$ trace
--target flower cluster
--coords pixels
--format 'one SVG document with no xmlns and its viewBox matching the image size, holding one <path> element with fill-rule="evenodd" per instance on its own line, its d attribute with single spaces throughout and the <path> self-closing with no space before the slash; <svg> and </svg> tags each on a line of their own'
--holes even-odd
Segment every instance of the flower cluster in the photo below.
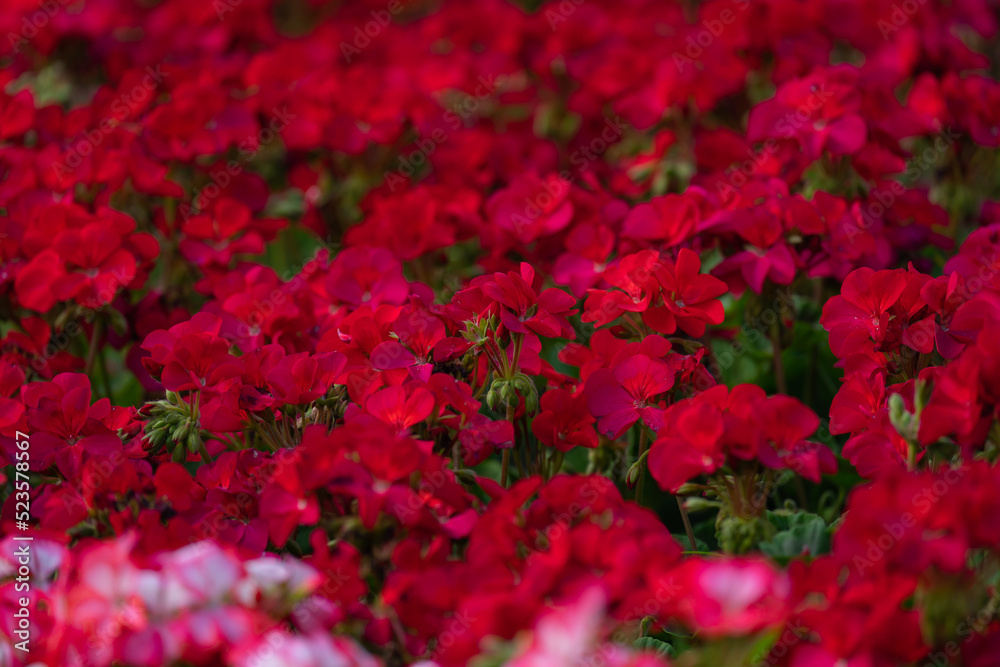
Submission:
<svg viewBox="0 0 1000 667">
<path fill-rule="evenodd" d="M 1000 650 L 1000 199 L 1000 62 L 996 0 L 481 0 L 9 1 L 0 22 L 0 335 L 0 664 L 80 667 L 405 665 L 870 667 L 995 664 Z"/>
</svg>

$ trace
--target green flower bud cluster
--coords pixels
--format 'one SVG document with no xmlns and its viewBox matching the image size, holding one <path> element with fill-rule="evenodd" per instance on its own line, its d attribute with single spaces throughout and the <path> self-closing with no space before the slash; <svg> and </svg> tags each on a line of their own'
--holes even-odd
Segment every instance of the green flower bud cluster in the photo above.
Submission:
<svg viewBox="0 0 1000 667">
<path fill-rule="evenodd" d="M 990 428 L 988 437 L 982 454 L 982 458 L 994 465 L 1000 457 L 1000 421 L 995 420 Z"/>
<path fill-rule="evenodd" d="M 149 443 L 150 451 L 155 454 L 165 448 L 171 451 L 173 462 L 184 462 L 189 454 L 198 453 L 203 445 L 202 435 L 199 421 L 192 414 L 190 408 L 173 392 L 167 392 L 167 398 L 147 405 L 147 409 L 143 411 L 147 418 L 144 428 L 145 439 Z"/>
<path fill-rule="evenodd" d="M 342 385 L 335 385 L 330 388 L 324 396 L 316 400 L 314 404 L 321 414 L 329 413 L 333 413 L 333 421 L 342 419 L 345 411 L 348 404 L 346 387 Z"/>
<path fill-rule="evenodd" d="M 489 338 L 489 333 L 497 328 L 496 318 L 493 316 L 476 320 L 465 320 L 465 328 L 461 333 L 464 339 L 473 344 L 479 344 Z"/>
<path fill-rule="evenodd" d="M 606 440 L 602 440 L 596 448 L 588 450 L 588 464 L 586 470 L 588 474 L 596 473 L 608 475 L 615 479 L 620 475 L 620 469 L 628 462 L 623 460 L 623 453 L 617 444 Z"/>
<path fill-rule="evenodd" d="M 731 513 L 727 507 L 723 507 L 718 515 L 716 523 L 716 536 L 720 546 L 724 553 L 732 555 L 741 555 L 749 552 L 757 545 L 771 538 L 776 531 L 774 526 L 762 516 L 744 518 Z"/>
<path fill-rule="evenodd" d="M 964 581 L 942 577 L 937 582 L 932 574 L 930 583 L 921 585 L 917 592 L 916 601 L 921 611 L 921 630 L 928 645 L 940 646 L 951 640 L 960 638 L 963 627 L 975 631 L 977 622 L 983 630 L 995 617 L 1000 600 L 987 596 L 987 587 L 980 580 Z"/>
<path fill-rule="evenodd" d="M 486 396 L 487 405 L 493 410 L 502 401 L 504 405 L 511 406 L 517 404 L 517 395 L 524 397 L 526 410 L 530 413 L 534 412 L 538 409 L 539 401 L 537 388 L 528 376 L 522 373 L 518 373 L 511 379 L 497 378 L 493 382 Z"/>
</svg>

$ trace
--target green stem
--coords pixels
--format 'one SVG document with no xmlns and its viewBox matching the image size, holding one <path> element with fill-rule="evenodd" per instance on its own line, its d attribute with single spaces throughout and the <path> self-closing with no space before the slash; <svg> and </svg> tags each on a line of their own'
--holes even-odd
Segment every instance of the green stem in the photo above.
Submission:
<svg viewBox="0 0 1000 667">
<path fill-rule="evenodd" d="M 542 467 L 542 450 L 537 447 L 533 447 L 533 439 L 530 427 L 530 421 L 526 409 L 522 417 L 521 423 L 524 446 L 528 462 L 529 469 L 534 473 L 544 474 Z"/>
<path fill-rule="evenodd" d="M 514 442 L 511 447 L 504 449 L 502 457 L 501 477 L 500 482 L 501 487 L 506 488 L 507 486 L 508 474 L 511 451 L 513 448 L 518 446 L 517 437 L 517 430 L 514 424 L 514 417 L 516 410 L 516 403 L 512 401 L 507 404 L 506 419 L 514 428 Z M 514 400 L 517 399 L 515 394 Z"/>
<path fill-rule="evenodd" d="M 689 547 L 693 550 L 697 548 L 692 526 L 688 515 L 682 500 L 679 496 L 675 496 L 681 515 L 687 537 L 689 541 Z"/>
<path fill-rule="evenodd" d="M 98 351 L 100 338 L 103 333 L 103 326 L 101 318 L 97 318 L 94 323 L 85 362 L 85 372 L 88 376 L 92 376 L 94 362 Z"/>
<path fill-rule="evenodd" d="M 210 465 L 214 462 L 207 450 L 207 448 L 202 440 L 199 444 L 199 453 L 202 459 L 205 464 Z"/>
<path fill-rule="evenodd" d="M 907 449 L 907 469 L 912 472 L 917 470 L 917 466 L 918 446 L 915 442 L 909 441 Z"/>
<path fill-rule="evenodd" d="M 553 467 L 551 471 L 551 476 L 553 477 L 560 472 L 561 472 L 563 465 L 565 457 L 565 452 L 561 451 L 558 451 L 555 456 L 555 459 Z"/>
<path fill-rule="evenodd" d="M 527 467 L 525 454 L 522 449 L 518 449 L 512 453 L 512 457 L 515 460 L 521 479 L 525 479 L 530 475 Z"/>
<path fill-rule="evenodd" d="M 269 434 L 265 423 L 258 417 L 256 417 L 256 421 L 252 422 L 254 432 L 258 435 L 261 441 L 273 452 L 277 452 L 280 448 L 273 440 Z"/>
<path fill-rule="evenodd" d="M 779 326 L 776 322 L 771 328 L 771 340 L 773 347 L 773 361 L 778 392 L 782 394 L 787 394 L 788 390 L 783 363 Z"/>
<path fill-rule="evenodd" d="M 102 385 L 106 396 L 114 405 L 114 400 L 110 380 L 110 375 L 108 371 L 103 345 L 98 354 L 98 361 L 101 367 L 102 373 Z"/>
<path fill-rule="evenodd" d="M 476 382 L 476 377 L 478 373 L 478 364 L 474 364 L 471 376 L 470 377 L 470 386 L 472 390 L 472 395 L 474 400 L 479 400 L 479 399 L 489 380 L 489 373 L 488 366 L 484 379 L 483 385 L 477 387 Z"/>
<path fill-rule="evenodd" d="M 644 496 L 644 483 L 646 474 L 646 470 L 642 465 L 643 460 L 646 455 L 646 451 L 648 447 L 648 441 L 646 431 L 640 427 L 639 440 L 638 463 L 640 467 L 636 484 L 635 501 L 638 505 L 643 506 Z"/>
<path fill-rule="evenodd" d="M 503 450 L 500 483 L 501 487 L 506 488 L 507 486 L 508 472 L 511 452 L 511 448 L 507 448 Z"/>
<path fill-rule="evenodd" d="M 507 378 L 513 377 L 519 368 L 519 358 L 523 343 L 524 334 L 513 334 L 513 342 L 514 348 L 510 365 L 510 373 Z"/>
<path fill-rule="evenodd" d="M 161 259 L 162 273 L 160 277 L 160 291 L 166 295 L 171 285 L 170 276 L 172 272 L 173 258 L 173 252 L 174 248 L 171 238 L 174 234 L 174 227 L 176 219 L 177 200 L 168 197 L 164 202 L 164 216 L 167 227 L 169 231 L 166 235 L 161 244 Z"/>
<path fill-rule="evenodd" d="M 229 448 L 233 449 L 234 448 L 238 450 L 240 447 L 234 445 L 234 441 L 226 439 L 210 433 L 203 433 L 201 437 L 204 440 L 214 440 L 220 442 L 224 444 Z"/>
<path fill-rule="evenodd" d="M 808 507 L 808 503 L 806 491 L 802 478 L 798 475 L 794 475 L 794 483 L 800 506 L 805 511 Z"/>
</svg>

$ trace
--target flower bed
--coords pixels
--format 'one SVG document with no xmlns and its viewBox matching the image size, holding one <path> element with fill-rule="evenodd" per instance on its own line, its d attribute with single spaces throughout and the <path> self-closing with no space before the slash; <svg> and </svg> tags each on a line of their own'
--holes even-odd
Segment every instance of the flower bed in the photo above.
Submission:
<svg viewBox="0 0 1000 667">
<path fill-rule="evenodd" d="M 7 0 L 0 24 L 0 378 L 0 665 L 102 666 L 559 665 L 858 667 L 1000 665 L 1000 469 L 1000 101 L 997 0 L 559 0 L 352 0 Z"/>
</svg>

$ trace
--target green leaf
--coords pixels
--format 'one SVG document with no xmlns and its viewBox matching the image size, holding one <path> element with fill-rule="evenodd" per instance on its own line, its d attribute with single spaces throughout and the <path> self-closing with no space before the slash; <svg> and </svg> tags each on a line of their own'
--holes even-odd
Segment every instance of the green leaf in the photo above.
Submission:
<svg viewBox="0 0 1000 667">
<path fill-rule="evenodd" d="M 790 559 L 805 555 L 816 556 L 829 552 L 831 530 L 821 516 L 808 513 L 789 513 L 768 511 L 766 516 L 778 530 L 773 538 L 759 545 L 760 550 L 770 557 Z"/>
<path fill-rule="evenodd" d="M 702 541 L 696 534 L 695 539 L 695 545 L 690 545 L 686 534 L 682 533 L 673 533 L 672 537 L 684 548 L 685 552 L 710 552 L 711 550 L 706 542 Z"/>
<path fill-rule="evenodd" d="M 781 629 L 763 632 L 755 641 L 750 650 L 750 657 L 753 665 L 757 665 L 763 662 L 767 657 L 781 634 Z"/>
<path fill-rule="evenodd" d="M 634 647 L 637 649 L 652 652 L 661 657 L 673 658 L 677 656 L 677 652 L 673 646 L 663 641 L 653 637 L 641 637 L 634 642 Z"/>
</svg>

